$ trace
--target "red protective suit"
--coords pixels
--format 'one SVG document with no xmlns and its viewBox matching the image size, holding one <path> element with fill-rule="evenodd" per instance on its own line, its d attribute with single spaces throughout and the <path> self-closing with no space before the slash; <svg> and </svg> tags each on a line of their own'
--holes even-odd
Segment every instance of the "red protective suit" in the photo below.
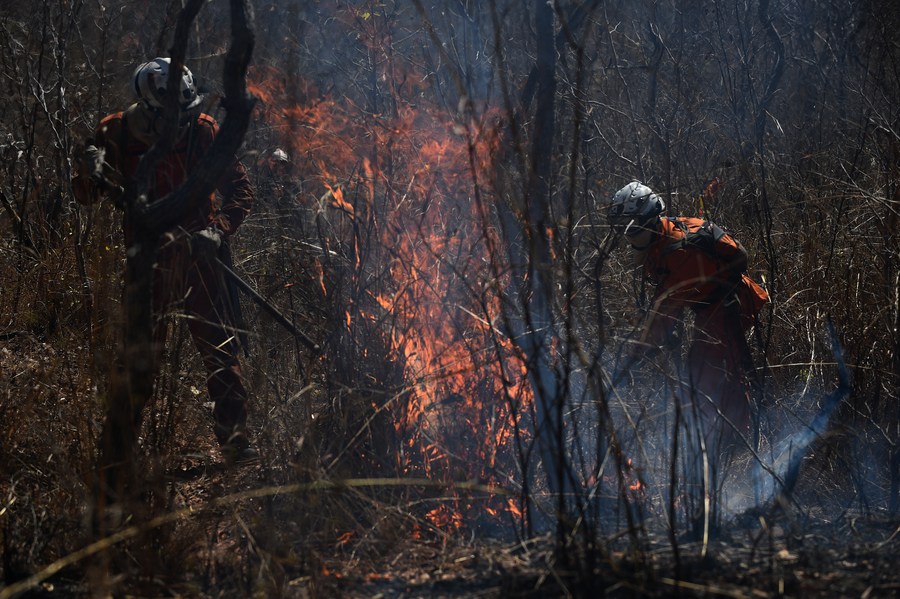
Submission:
<svg viewBox="0 0 900 599">
<path fill-rule="evenodd" d="M 242 429 L 246 420 L 246 393 L 237 356 L 239 347 L 232 325 L 229 293 L 221 272 L 213 263 L 197 260 L 191 255 L 190 234 L 215 224 L 224 234 L 225 240 L 235 232 L 250 211 L 254 200 L 253 190 L 243 166 L 236 160 L 216 187 L 223 202 L 218 202 L 216 194 L 192 199 L 192 205 L 178 226 L 160 237 L 153 282 L 154 337 L 157 369 L 165 344 L 167 333 L 165 314 L 177 307 L 186 317 L 188 327 L 208 373 L 207 384 L 210 399 L 214 402 L 214 414 L 217 440 L 223 445 L 235 430 Z M 149 193 L 151 201 L 177 189 L 186 179 L 212 144 L 218 130 L 215 119 L 201 113 L 194 122 L 183 128 L 173 152 L 158 163 Z M 106 162 L 125 179 L 133 178 L 140 159 L 150 146 L 129 134 L 129 112 L 104 117 L 95 133 L 95 145 L 106 150 Z M 82 203 L 96 199 L 96 191 L 88 187 L 83 179 L 75 182 L 76 196 Z M 125 222 L 126 248 L 131 242 L 133 224 Z"/>
<path fill-rule="evenodd" d="M 747 256 L 742 246 L 727 233 L 717 239 L 707 237 L 702 244 L 686 243 L 688 236 L 706 224 L 700 218 L 660 218 L 661 226 L 643 257 L 643 268 L 648 279 L 656 284 L 650 318 L 641 341 L 652 346 L 664 346 L 676 328 L 686 307 L 694 312 L 694 331 L 688 355 L 688 387 L 708 435 L 718 431 L 729 437 L 733 431 L 729 425 L 714 426 L 719 409 L 741 434 L 749 432 L 750 408 L 747 380 L 747 367 L 753 364 L 745 333 L 766 298 L 758 296 L 766 293 L 746 276 Z"/>
</svg>

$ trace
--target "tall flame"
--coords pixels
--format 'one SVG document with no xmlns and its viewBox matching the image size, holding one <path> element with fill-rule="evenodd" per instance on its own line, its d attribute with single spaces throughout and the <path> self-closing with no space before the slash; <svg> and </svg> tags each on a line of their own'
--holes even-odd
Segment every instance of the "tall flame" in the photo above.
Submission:
<svg viewBox="0 0 900 599">
<path fill-rule="evenodd" d="M 499 274 L 492 261 L 490 231 L 481 203 L 474 200 L 475 188 L 486 179 L 495 141 L 490 128 L 473 119 L 461 124 L 423 101 L 415 105 L 399 103 L 391 116 L 367 113 L 347 99 L 338 100 L 318 93 L 310 83 L 300 81 L 289 91 L 282 76 L 271 68 L 256 67 L 251 91 L 262 100 L 265 123 L 280 133 L 279 143 L 289 151 L 296 169 L 315 174 L 329 199 L 328 207 L 378 236 L 391 284 L 367 288 L 372 305 L 359 308 L 360 317 L 392 324 L 383 331 L 392 352 L 402 361 L 409 390 L 406 401 L 394 410 L 394 426 L 404 443 L 399 470 L 448 480 L 463 477 L 507 485 L 515 464 L 514 435 L 525 433 L 517 429 L 518 415 L 531 401 L 524 379 L 525 368 L 495 323 L 500 320 Z M 434 525 L 460 526 L 459 516 L 442 507 L 428 514 Z M 503 501 L 498 509 L 518 515 L 516 504 Z M 358 268 L 361 257 L 357 238 L 353 247 Z M 354 326 L 350 309 L 345 315 L 347 328 Z"/>
</svg>

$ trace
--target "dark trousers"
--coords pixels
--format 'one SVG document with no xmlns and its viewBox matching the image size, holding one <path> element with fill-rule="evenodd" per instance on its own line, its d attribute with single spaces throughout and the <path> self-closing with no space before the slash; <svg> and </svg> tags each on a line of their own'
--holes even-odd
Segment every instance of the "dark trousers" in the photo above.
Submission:
<svg viewBox="0 0 900 599">
<path fill-rule="evenodd" d="M 744 326 L 738 303 L 726 300 L 695 310 L 695 327 L 692 344 L 688 353 L 691 391 L 698 407 L 701 423 L 709 440 L 716 436 L 717 446 L 722 448 L 740 443 L 740 437 L 749 435 L 751 420 L 751 409 L 746 367 L 750 352 L 746 339 Z M 718 413 L 722 413 L 727 422 Z"/>
<path fill-rule="evenodd" d="M 154 271 L 153 291 L 154 337 L 157 366 L 164 351 L 167 334 L 167 314 L 175 310 L 184 315 L 190 334 L 206 368 L 208 394 L 214 405 L 215 433 L 220 444 L 224 444 L 235 430 L 244 428 L 247 417 L 247 394 L 243 381 L 238 355 L 240 346 L 237 331 L 233 329 L 228 289 L 220 270 L 214 263 L 197 260 L 191 255 L 188 240 L 182 237 L 160 246 Z"/>
</svg>

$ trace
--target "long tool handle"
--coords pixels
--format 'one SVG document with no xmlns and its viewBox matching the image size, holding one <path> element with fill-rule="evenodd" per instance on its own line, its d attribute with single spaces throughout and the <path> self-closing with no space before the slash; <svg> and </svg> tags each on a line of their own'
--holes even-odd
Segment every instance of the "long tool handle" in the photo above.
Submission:
<svg viewBox="0 0 900 599">
<path fill-rule="evenodd" d="M 315 352 L 320 352 L 320 347 L 305 334 L 301 331 L 276 308 L 258 293 L 253 287 L 227 266 L 220 259 L 216 258 L 214 260 L 224 273 L 229 278 L 258 305 L 271 315 L 275 320 L 296 337 L 309 349 Z"/>
</svg>

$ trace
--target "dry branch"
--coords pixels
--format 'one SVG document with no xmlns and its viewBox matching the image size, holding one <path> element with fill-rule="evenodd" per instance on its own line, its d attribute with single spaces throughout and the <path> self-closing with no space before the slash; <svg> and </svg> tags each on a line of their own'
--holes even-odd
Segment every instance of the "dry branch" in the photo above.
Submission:
<svg viewBox="0 0 900 599">
<path fill-rule="evenodd" d="M 0 599 L 9 599 L 35 587 L 66 568 L 113 547 L 118 544 L 170 523 L 198 516 L 210 510 L 234 505 L 251 500 L 298 493 L 324 491 L 340 491 L 353 488 L 410 487 L 436 489 L 451 489 L 464 492 L 512 496 L 513 493 L 501 487 L 481 484 L 469 481 L 442 482 L 429 479 L 369 478 L 365 479 L 320 480 L 309 483 L 264 487 L 241 492 L 213 499 L 202 507 L 191 506 L 157 516 L 141 524 L 133 525 L 94 542 L 48 565 L 30 577 L 0 589 Z"/>
</svg>

